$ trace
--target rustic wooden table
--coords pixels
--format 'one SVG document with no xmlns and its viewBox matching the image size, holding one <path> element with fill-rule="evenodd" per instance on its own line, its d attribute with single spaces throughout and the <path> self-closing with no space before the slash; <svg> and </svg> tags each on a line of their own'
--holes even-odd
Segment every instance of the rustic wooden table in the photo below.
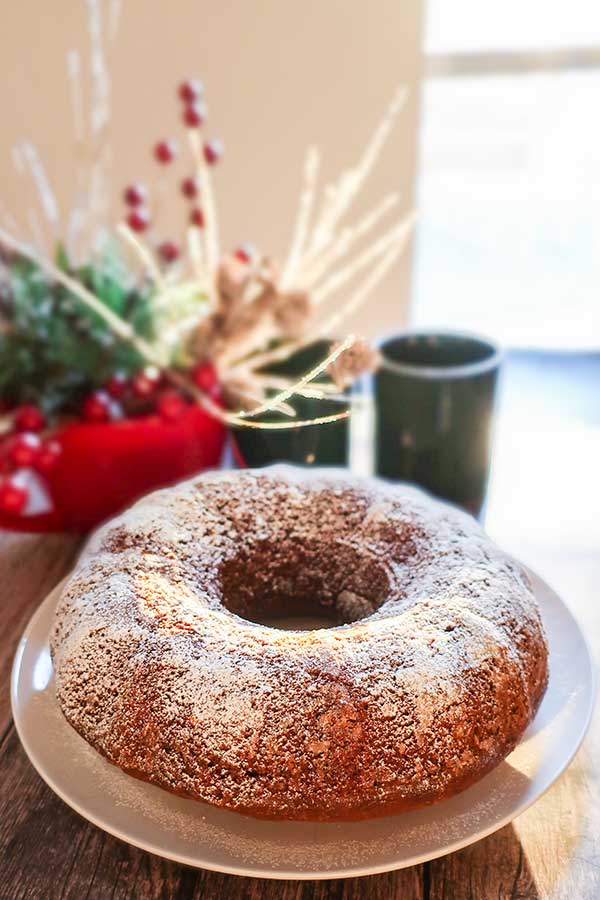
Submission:
<svg viewBox="0 0 600 900">
<path fill-rule="evenodd" d="M 597 712 L 583 749 L 557 784 L 525 814 L 492 836 L 446 858 L 394 873 L 345 881 L 295 882 L 260 881 L 189 869 L 152 856 L 116 840 L 80 818 L 48 789 L 27 761 L 12 724 L 9 695 L 10 668 L 18 639 L 37 605 L 68 570 L 78 550 L 78 541 L 68 536 L 41 537 L 0 534 L 0 607 L 3 623 L 0 633 L 0 899 L 5 900 L 92 900 L 226 898 L 294 898 L 381 898 L 387 900 L 554 900 L 600 900 L 600 716 Z M 600 537 L 597 518 L 599 500 L 594 464 L 600 457 L 599 418 L 545 416 L 539 404 L 526 404 L 517 365 L 504 390 L 487 523 L 492 534 L 545 578 L 564 596 L 582 623 L 596 655 L 600 655 Z M 556 474 L 565 472 L 565 452 L 572 461 L 564 490 Z"/>
</svg>

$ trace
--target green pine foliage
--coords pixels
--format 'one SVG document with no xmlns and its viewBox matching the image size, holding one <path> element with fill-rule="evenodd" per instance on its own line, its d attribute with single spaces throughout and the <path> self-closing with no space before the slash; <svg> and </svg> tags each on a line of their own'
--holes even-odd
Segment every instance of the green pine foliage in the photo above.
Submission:
<svg viewBox="0 0 600 900">
<path fill-rule="evenodd" d="M 143 366 L 143 361 L 137 352 L 114 335 L 103 320 L 63 286 L 52 282 L 35 262 L 19 256 L 3 259 L 4 276 L 0 285 L 0 400 L 10 403 L 36 403 L 48 414 L 76 411 L 85 395 L 91 390 L 102 385 L 115 372 L 131 373 Z M 64 249 L 60 247 L 57 253 L 57 264 L 89 289 L 116 314 L 130 323 L 139 335 L 149 340 L 153 340 L 153 316 L 150 287 L 134 283 L 112 247 L 106 248 L 96 261 L 75 269 L 71 268 Z"/>
</svg>

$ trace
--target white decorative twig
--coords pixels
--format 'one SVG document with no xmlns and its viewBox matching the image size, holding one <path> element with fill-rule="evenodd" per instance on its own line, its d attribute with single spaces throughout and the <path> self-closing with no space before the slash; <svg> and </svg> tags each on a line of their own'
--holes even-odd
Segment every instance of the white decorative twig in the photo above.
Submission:
<svg viewBox="0 0 600 900">
<path fill-rule="evenodd" d="M 86 224 L 86 206 L 87 202 L 86 179 L 85 127 L 83 105 L 81 62 L 79 52 L 71 49 L 67 54 L 67 69 L 70 92 L 72 123 L 74 141 L 75 169 L 75 189 L 71 207 L 69 212 L 66 233 L 66 245 L 70 259 L 77 260 L 80 240 L 85 230 Z"/>
<path fill-rule="evenodd" d="M 316 325 L 300 339 L 283 343 L 278 347 L 236 362 L 232 367 L 231 372 L 236 373 L 250 369 L 261 369 L 288 359 L 292 354 L 309 345 L 325 334 L 335 338 L 344 319 L 360 307 L 385 276 L 401 254 L 410 236 L 416 215 L 412 214 L 405 221 L 407 229 L 392 244 L 373 268 L 363 283 L 344 305 L 324 322 Z"/>
<path fill-rule="evenodd" d="M 200 233 L 198 228 L 194 226 L 189 226 L 186 230 L 186 241 L 194 275 L 197 280 L 204 284 L 208 281 L 204 264 L 203 249 Z"/>
<path fill-rule="evenodd" d="M 85 134 L 81 74 L 81 64 L 80 55 L 77 50 L 71 50 L 67 52 L 67 69 L 69 84 L 73 132 L 75 139 L 78 144 L 83 144 L 85 138 Z"/>
<path fill-rule="evenodd" d="M 246 371 L 250 369 L 259 371 L 264 368 L 273 364 L 286 360 L 298 349 L 299 349 L 311 341 L 301 339 L 296 339 L 283 342 L 274 349 L 256 353 L 251 356 L 247 357 L 240 355 L 234 360 L 231 366 L 231 372 L 236 373 Z"/>
<path fill-rule="evenodd" d="M 258 321 L 245 338 L 237 339 L 234 345 L 229 347 L 225 346 L 220 350 L 216 360 L 217 368 L 221 371 L 225 371 L 229 366 L 233 357 L 240 357 L 249 354 L 257 346 L 263 346 L 268 345 L 270 339 L 276 338 L 277 334 L 271 321 L 267 318 Z"/>
<path fill-rule="evenodd" d="M 43 229 L 41 225 L 40 220 L 35 209 L 29 208 L 26 214 L 27 222 L 34 241 L 38 248 L 38 252 L 43 253 L 47 253 L 49 249 L 47 245 Z"/>
<path fill-rule="evenodd" d="M 161 292 L 166 286 L 161 270 L 152 252 L 125 223 L 120 223 L 116 229 L 119 236 L 125 240 L 134 251 L 142 263 L 147 269 L 152 279 Z"/>
<path fill-rule="evenodd" d="M 404 105 L 408 93 L 406 87 L 402 86 L 397 91 L 387 111 L 366 148 L 357 166 L 342 173 L 337 183 L 329 188 L 328 193 L 329 200 L 324 204 L 322 213 L 318 220 L 308 247 L 305 262 L 311 261 L 322 248 L 331 242 L 335 228 L 348 209 L 370 174 L 390 133 L 396 117 Z"/>
<path fill-rule="evenodd" d="M 335 396 L 341 398 L 342 396 L 337 385 L 330 383 L 319 382 L 318 387 L 312 386 L 294 390 L 296 395 L 303 396 L 313 399 L 323 399 L 328 396 Z M 278 389 L 288 387 L 294 383 L 292 378 L 288 377 L 258 372 L 253 372 L 252 377 L 263 386 Z"/>
<path fill-rule="evenodd" d="M 204 151 L 199 133 L 194 129 L 189 129 L 188 134 L 200 189 L 200 193 L 204 218 L 204 226 L 203 230 L 206 269 L 209 283 L 208 287 L 211 304 L 215 304 L 215 276 L 219 258 L 219 240 L 217 216 L 211 175 L 204 156 Z"/>
<path fill-rule="evenodd" d="M 307 152 L 304 168 L 304 184 L 300 198 L 292 242 L 286 262 L 283 269 L 281 280 L 282 289 L 287 289 L 293 280 L 299 265 L 307 238 L 308 230 L 314 202 L 316 182 L 318 175 L 320 160 L 319 153 L 316 147 L 310 146 Z"/>
<path fill-rule="evenodd" d="M 90 54 L 90 70 L 92 90 L 92 97 L 90 109 L 90 125 L 92 134 L 95 138 L 107 127 L 110 117 L 110 80 L 104 52 L 101 8 L 99 0 L 86 0 L 88 13 L 88 29 L 91 47 Z"/>
<path fill-rule="evenodd" d="M 401 241 L 396 241 L 369 274 L 363 283 L 345 304 L 322 324 L 316 334 L 327 334 L 335 336 L 343 320 L 358 309 L 382 280 L 397 260 L 410 236 L 412 229 L 413 218 L 405 232 Z M 312 340 L 317 336 L 313 335 Z"/>
<path fill-rule="evenodd" d="M 298 273 L 299 282 L 306 289 L 312 288 L 318 280 L 330 267 L 333 263 L 347 255 L 352 246 L 376 226 L 385 215 L 398 201 L 398 194 L 390 194 L 381 201 L 357 226 L 346 228 L 332 245 L 322 251 L 314 260 L 312 264 Z"/>
<path fill-rule="evenodd" d="M 13 165 L 19 177 L 23 179 L 23 186 L 26 197 L 25 208 L 25 220 L 28 231 L 40 253 L 49 253 L 49 247 L 47 239 L 47 232 L 43 225 L 49 225 L 47 217 L 44 212 L 44 224 L 38 214 L 38 209 L 42 203 L 35 178 L 31 177 L 32 173 L 26 151 L 27 141 L 20 141 L 11 147 L 11 153 Z"/>
<path fill-rule="evenodd" d="M 376 259 L 386 253 L 390 246 L 397 244 L 403 247 L 407 236 L 410 232 L 414 223 L 415 213 L 411 213 L 343 268 L 334 273 L 319 287 L 315 288 L 314 301 L 317 306 L 350 281 L 361 271 L 368 266 Z"/>
<path fill-rule="evenodd" d="M 88 32 L 90 40 L 90 75 L 91 85 L 90 118 L 89 124 L 92 142 L 92 150 L 86 214 L 86 225 L 91 243 L 98 230 L 102 231 L 106 226 L 110 204 L 109 172 L 111 157 L 109 134 L 111 109 L 110 104 L 111 87 L 109 70 L 107 65 L 103 39 L 102 12 L 99 0 L 86 0 L 88 16 Z"/>
<path fill-rule="evenodd" d="M 284 402 L 292 396 L 297 390 L 302 388 L 313 380 L 333 363 L 338 357 L 352 346 L 356 339 L 353 335 L 350 335 L 335 349 L 317 365 L 298 380 L 294 385 L 285 388 L 274 397 L 252 410 L 248 411 L 241 411 L 237 414 L 241 417 L 247 417 L 257 415 L 273 408 L 274 405 Z"/>
<path fill-rule="evenodd" d="M 58 237 L 59 219 L 59 213 L 57 201 L 36 148 L 32 142 L 25 140 L 20 143 L 24 159 L 35 185 L 40 206 L 55 236 Z"/>
</svg>

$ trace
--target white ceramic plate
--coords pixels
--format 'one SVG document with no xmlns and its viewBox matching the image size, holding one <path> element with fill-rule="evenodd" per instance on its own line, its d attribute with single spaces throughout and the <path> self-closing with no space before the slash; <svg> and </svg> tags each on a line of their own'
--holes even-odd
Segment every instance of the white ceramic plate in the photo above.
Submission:
<svg viewBox="0 0 600 900">
<path fill-rule="evenodd" d="M 19 646 L 12 672 L 12 707 L 17 730 L 31 762 L 48 785 L 73 809 L 102 829 L 142 849 L 188 865 L 247 876 L 298 879 L 345 877 L 377 873 L 416 864 L 464 847 L 504 826 L 542 795 L 567 767 L 581 743 L 591 716 L 594 691 L 593 668 L 585 640 L 569 610 L 549 587 L 533 576 L 550 644 L 550 682 L 541 708 L 518 748 L 488 776 L 455 798 L 418 811 L 375 820 L 352 823 L 301 823 L 260 821 L 172 795 L 130 777 L 104 760 L 67 724 L 56 703 L 48 637 L 59 589 L 47 598 L 30 621 Z"/>
</svg>

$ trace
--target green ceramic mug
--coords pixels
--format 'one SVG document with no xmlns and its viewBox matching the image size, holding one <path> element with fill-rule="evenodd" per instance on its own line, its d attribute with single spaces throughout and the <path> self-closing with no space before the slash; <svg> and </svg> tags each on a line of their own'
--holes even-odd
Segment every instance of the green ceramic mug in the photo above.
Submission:
<svg viewBox="0 0 600 900">
<path fill-rule="evenodd" d="M 483 508 L 490 466 L 492 421 L 497 380 L 502 355 L 497 345 L 485 338 L 468 334 L 448 332 L 406 332 L 384 339 L 379 346 L 383 362 L 375 378 L 376 439 L 375 466 L 377 474 L 388 479 L 414 482 L 437 496 L 456 504 L 479 516 Z"/>
<path fill-rule="evenodd" d="M 347 466 L 349 458 L 349 434 L 348 419 L 343 419 L 333 423 L 281 430 L 266 430 L 239 428 L 234 430 L 235 442 L 243 462 L 250 467 L 264 466 L 274 462 L 283 461 L 308 466 Z M 283 375 L 298 378 L 320 362 L 330 351 L 332 341 L 319 340 L 300 350 L 287 360 L 269 368 L 268 372 L 274 375 Z M 341 413 L 349 406 L 350 398 L 341 400 L 331 399 L 320 400 L 295 396 L 291 402 L 296 410 L 299 419 L 309 419 Z M 279 413 L 271 413 L 260 417 L 265 420 L 292 423 L 292 420 Z M 313 384 L 318 385 L 319 378 Z"/>
</svg>

